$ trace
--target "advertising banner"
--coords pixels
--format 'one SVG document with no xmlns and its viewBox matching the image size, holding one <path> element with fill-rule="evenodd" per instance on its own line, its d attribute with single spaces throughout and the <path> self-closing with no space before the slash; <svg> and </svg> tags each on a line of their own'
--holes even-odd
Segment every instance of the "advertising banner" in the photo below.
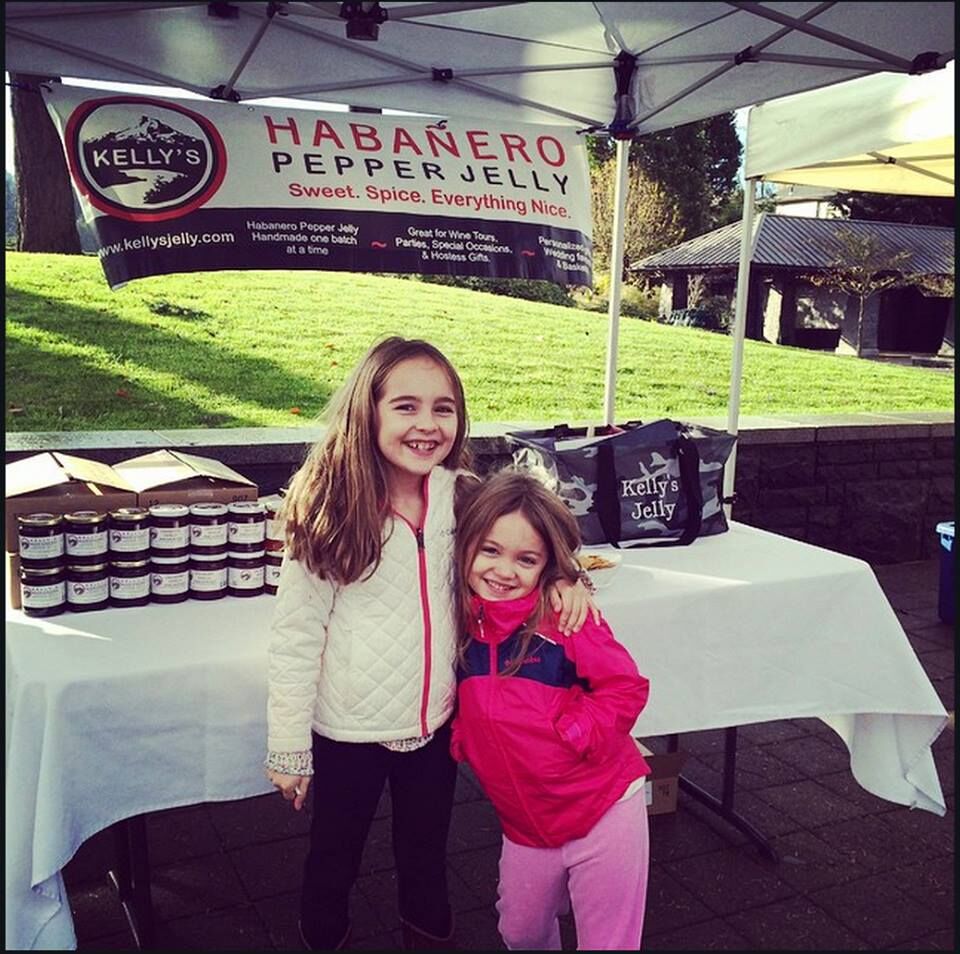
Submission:
<svg viewBox="0 0 960 954">
<path fill-rule="evenodd" d="M 149 275 L 224 269 L 314 269 L 544 279 L 565 285 L 591 285 L 591 204 L 586 146 L 574 130 L 546 125 L 488 123 L 481 119 L 393 116 L 148 97 L 56 84 L 43 95 L 62 139 L 68 166 L 85 218 L 93 230 L 107 281 L 112 287 Z"/>
</svg>

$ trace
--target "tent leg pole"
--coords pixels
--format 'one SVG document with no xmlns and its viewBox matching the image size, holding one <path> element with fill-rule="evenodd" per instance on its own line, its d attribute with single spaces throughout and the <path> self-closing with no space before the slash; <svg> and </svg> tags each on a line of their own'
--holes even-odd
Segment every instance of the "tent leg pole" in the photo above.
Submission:
<svg viewBox="0 0 960 954">
<path fill-rule="evenodd" d="M 755 179 L 745 179 L 741 229 L 741 238 L 735 306 L 730 390 L 728 408 L 727 430 L 732 436 L 738 433 L 739 414 L 743 368 L 743 356 L 753 245 L 753 232 L 756 183 Z M 730 498 L 734 492 L 736 460 L 736 444 L 725 466 L 723 493 L 724 498 Z M 724 503 L 724 509 L 727 519 L 731 517 L 732 503 Z"/>
<path fill-rule="evenodd" d="M 610 272 L 608 336 L 604 402 L 604 425 L 614 424 L 615 412 L 615 395 L 618 339 L 623 267 L 625 214 L 628 186 L 628 163 L 630 140 L 617 140 L 616 162 L 617 172 Z"/>
</svg>

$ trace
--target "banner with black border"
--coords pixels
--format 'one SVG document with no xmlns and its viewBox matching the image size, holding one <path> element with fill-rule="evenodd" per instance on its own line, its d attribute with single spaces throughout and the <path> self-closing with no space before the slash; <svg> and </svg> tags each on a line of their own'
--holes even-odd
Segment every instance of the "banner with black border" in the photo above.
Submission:
<svg viewBox="0 0 960 954">
<path fill-rule="evenodd" d="M 575 131 L 561 127 L 527 124 L 495 125 L 482 120 L 363 114 L 137 96 L 57 84 L 43 95 L 61 137 L 70 173 L 85 218 L 96 235 L 102 266 L 111 288 L 150 275 L 229 269 L 314 269 L 540 279 L 568 285 L 591 285 L 591 205 L 586 145 Z"/>
</svg>

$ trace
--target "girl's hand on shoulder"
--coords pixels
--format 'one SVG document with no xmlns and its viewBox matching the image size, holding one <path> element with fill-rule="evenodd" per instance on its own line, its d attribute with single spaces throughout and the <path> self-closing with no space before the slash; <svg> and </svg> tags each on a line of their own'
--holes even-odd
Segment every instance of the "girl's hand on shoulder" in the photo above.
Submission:
<svg viewBox="0 0 960 954">
<path fill-rule="evenodd" d="M 304 805 L 312 776 L 290 775 L 268 770 L 267 775 L 269 780 L 283 796 L 284 800 L 292 802 L 294 810 L 300 811 Z"/>
<path fill-rule="evenodd" d="M 590 592 L 581 579 L 574 583 L 561 579 L 551 586 L 548 594 L 549 604 L 554 611 L 558 613 L 557 627 L 563 635 L 568 636 L 580 630 L 586 620 L 588 613 L 592 612 L 595 623 L 599 623 L 601 618 L 599 609 L 594 602 Z"/>
</svg>

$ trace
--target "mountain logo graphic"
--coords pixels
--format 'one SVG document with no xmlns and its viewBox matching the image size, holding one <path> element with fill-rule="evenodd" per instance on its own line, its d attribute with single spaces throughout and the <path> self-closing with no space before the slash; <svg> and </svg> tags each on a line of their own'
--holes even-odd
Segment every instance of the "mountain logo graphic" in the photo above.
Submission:
<svg viewBox="0 0 960 954">
<path fill-rule="evenodd" d="M 71 114 L 64 136 L 70 170 L 76 185 L 98 212 L 137 222 L 156 222 L 181 217 L 207 203 L 223 182 L 227 164 L 226 150 L 219 132 L 209 118 L 176 103 L 135 96 L 116 96 L 85 101 Z"/>
</svg>

